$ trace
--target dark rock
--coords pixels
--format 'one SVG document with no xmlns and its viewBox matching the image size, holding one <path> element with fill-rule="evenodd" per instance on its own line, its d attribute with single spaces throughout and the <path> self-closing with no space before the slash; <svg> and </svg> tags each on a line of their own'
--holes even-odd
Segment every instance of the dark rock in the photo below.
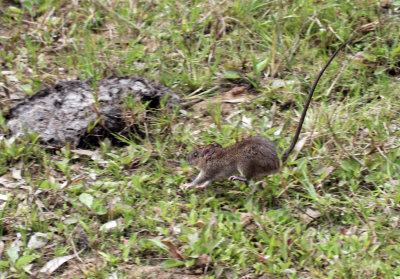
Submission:
<svg viewBox="0 0 400 279">
<path fill-rule="evenodd" d="M 168 88 L 148 81 L 143 77 L 113 77 L 97 81 L 63 81 L 50 88 L 46 88 L 18 103 L 11 108 L 6 124 L 13 135 L 20 136 L 26 131 L 35 132 L 40 136 L 40 140 L 43 144 L 52 145 L 63 145 L 68 142 L 74 147 L 92 143 L 94 138 L 98 140 L 108 136 L 112 133 L 118 133 L 125 128 L 126 124 L 122 116 L 122 106 L 124 98 L 136 98 L 144 102 L 149 102 L 149 107 L 154 108 L 159 106 L 162 98 L 167 95 L 167 106 L 171 107 L 180 103 L 179 97 Z M 99 123 L 89 132 L 92 123 Z"/>
</svg>

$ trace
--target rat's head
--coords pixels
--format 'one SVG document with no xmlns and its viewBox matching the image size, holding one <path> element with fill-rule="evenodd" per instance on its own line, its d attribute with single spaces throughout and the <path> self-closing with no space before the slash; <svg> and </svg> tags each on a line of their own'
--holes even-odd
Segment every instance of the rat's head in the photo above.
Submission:
<svg viewBox="0 0 400 279">
<path fill-rule="evenodd" d="M 194 151 L 190 153 L 186 156 L 186 161 L 187 161 L 189 165 L 200 167 L 202 163 L 205 163 L 208 158 L 213 154 L 214 154 L 217 149 L 222 149 L 221 145 L 217 143 L 212 143 L 214 144 L 210 144 L 203 148 Z"/>
</svg>

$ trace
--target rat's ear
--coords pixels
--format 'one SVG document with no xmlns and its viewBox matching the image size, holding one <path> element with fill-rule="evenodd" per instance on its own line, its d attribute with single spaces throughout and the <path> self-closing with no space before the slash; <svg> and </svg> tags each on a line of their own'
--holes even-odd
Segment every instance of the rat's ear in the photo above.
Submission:
<svg viewBox="0 0 400 279">
<path fill-rule="evenodd" d="M 214 144 L 210 144 L 206 146 L 203 150 L 201 154 L 201 157 L 204 157 L 209 156 L 213 154 L 215 152 L 216 148 L 222 148 L 222 146 L 221 145 L 217 143 L 212 143 Z"/>
</svg>

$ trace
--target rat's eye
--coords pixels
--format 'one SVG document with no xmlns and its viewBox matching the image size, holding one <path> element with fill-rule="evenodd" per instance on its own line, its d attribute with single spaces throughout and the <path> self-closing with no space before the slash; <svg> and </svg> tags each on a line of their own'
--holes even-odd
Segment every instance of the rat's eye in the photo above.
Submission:
<svg viewBox="0 0 400 279">
<path fill-rule="evenodd" d="M 198 157 L 198 153 L 196 152 L 192 155 L 194 155 L 194 157 Z"/>
</svg>

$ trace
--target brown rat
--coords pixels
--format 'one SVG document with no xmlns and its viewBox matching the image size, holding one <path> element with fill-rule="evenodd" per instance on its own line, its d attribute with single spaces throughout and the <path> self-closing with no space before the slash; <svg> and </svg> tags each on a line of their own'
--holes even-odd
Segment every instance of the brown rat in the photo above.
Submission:
<svg viewBox="0 0 400 279">
<path fill-rule="evenodd" d="M 218 179 L 228 177 L 230 181 L 237 180 L 246 181 L 255 177 L 266 176 L 277 171 L 280 166 L 280 161 L 276 152 L 275 144 L 266 138 L 258 136 L 246 139 L 228 147 L 224 148 L 217 143 L 209 144 L 201 150 L 190 153 L 186 158 L 189 164 L 196 166 L 200 169 L 200 173 L 193 182 L 187 184 L 183 184 L 182 187 L 189 188 L 196 185 L 201 184 L 198 188 L 205 188 L 211 182 Z M 243 177 L 233 176 L 240 173 Z"/>
<path fill-rule="evenodd" d="M 350 39 L 341 45 L 332 55 L 317 77 L 309 94 L 296 131 L 290 146 L 282 155 L 282 164 L 276 152 L 275 144 L 271 141 L 264 137 L 258 136 L 246 139 L 226 148 L 217 143 L 210 144 L 200 150 L 192 152 L 186 157 L 188 163 L 200 169 L 198 176 L 190 183 L 182 184 L 182 188 L 187 189 L 197 185 L 197 188 L 204 188 L 213 181 L 229 176 L 230 181 L 236 180 L 245 181 L 258 177 L 263 177 L 276 172 L 284 162 L 285 163 L 296 144 L 303 125 L 304 119 L 316 87 L 321 77 L 324 72 L 341 49 L 345 47 L 352 39 Z M 235 176 L 237 174 L 243 175 L 243 177 Z"/>
</svg>

